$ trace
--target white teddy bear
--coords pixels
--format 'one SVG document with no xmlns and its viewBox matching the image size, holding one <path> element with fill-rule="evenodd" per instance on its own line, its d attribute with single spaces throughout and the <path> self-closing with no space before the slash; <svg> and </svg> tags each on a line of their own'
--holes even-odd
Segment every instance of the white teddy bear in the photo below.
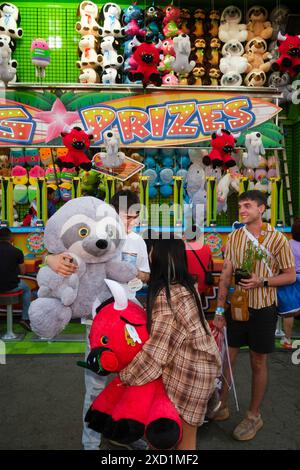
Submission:
<svg viewBox="0 0 300 470">
<path fill-rule="evenodd" d="M 0 5 L 0 33 L 4 33 L 7 34 L 13 38 L 21 38 L 23 34 L 23 29 L 18 27 L 18 22 L 20 21 L 19 12 L 18 8 L 13 4 L 8 3 L 4 3 Z"/>
<path fill-rule="evenodd" d="M 124 60 L 122 55 L 118 54 L 114 47 L 118 45 L 118 44 L 115 40 L 114 36 L 110 35 L 111 36 L 105 36 L 101 42 L 100 46 L 102 54 L 103 54 L 103 61 L 101 65 L 103 69 L 108 68 L 118 68 L 123 64 Z"/>
<path fill-rule="evenodd" d="M 240 24 L 241 18 L 242 20 L 242 15 L 241 11 L 238 7 L 234 6 L 227 6 L 223 11 L 221 17 L 221 23 L 219 27 L 219 37 L 222 42 L 227 42 L 234 39 L 235 40 L 242 42 L 246 41 L 248 33 L 245 24 Z"/>
<path fill-rule="evenodd" d="M 81 18 L 75 25 L 76 31 L 82 35 L 92 34 L 96 36 L 99 35 L 100 26 L 97 21 L 99 14 L 98 8 L 96 4 L 90 1 L 84 1 L 79 5 L 78 12 Z"/>
<path fill-rule="evenodd" d="M 102 64 L 103 57 L 97 53 L 98 42 L 94 35 L 86 35 L 81 37 L 78 46 L 81 53 L 81 57 L 79 61 L 77 61 L 77 67 L 82 68 L 88 67 L 95 68 Z"/>
</svg>

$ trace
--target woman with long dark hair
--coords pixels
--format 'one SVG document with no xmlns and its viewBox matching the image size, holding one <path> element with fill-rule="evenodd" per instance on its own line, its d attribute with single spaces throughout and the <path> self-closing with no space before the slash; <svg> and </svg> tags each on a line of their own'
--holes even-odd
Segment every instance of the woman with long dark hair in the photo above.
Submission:
<svg viewBox="0 0 300 470">
<path fill-rule="evenodd" d="M 177 448 L 183 450 L 195 450 L 197 427 L 203 423 L 208 401 L 214 390 L 215 380 L 221 373 L 221 361 L 219 352 L 203 314 L 200 298 L 194 286 L 195 280 L 188 272 L 185 246 L 183 241 L 172 236 L 168 239 L 160 239 L 154 240 L 150 254 L 151 269 L 147 307 L 148 323 L 150 337 L 141 350 L 133 360 L 120 374 L 121 381 L 130 385 L 142 385 L 161 376 L 168 395 L 176 407 L 182 419 L 183 433 L 182 440 Z"/>
</svg>

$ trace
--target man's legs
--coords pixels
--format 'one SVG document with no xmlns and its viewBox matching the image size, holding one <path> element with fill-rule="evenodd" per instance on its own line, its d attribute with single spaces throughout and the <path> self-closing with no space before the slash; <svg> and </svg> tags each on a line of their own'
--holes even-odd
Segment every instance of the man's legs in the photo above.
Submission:
<svg viewBox="0 0 300 470">
<path fill-rule="evenodd" d="M 29 317 L 28 312 L 31 300 L 31 290 L 30 288 L 25 281 L 21 280 L 20 280 L 18 285 L 18 289 L 22 289 L 23 290 L 22 301 L 22 320 L 29 320 Z"/>
<path fill-rule="evenodd" d="M 94 400 L 105 387 L 107 382 L 107 377 L 98 376 L 93 372 L 89 370 L 85 369 L 85 395 L 83 409 L 83 423 L 82 444 L 85 450 L 98 450 L 101 442 L 101 434 L 90 429 L 85 421 L 85 417 L 87 412 L 91 405 Z M 86 360 L 90 351 L 89 340 L 88 335 L 89 337 L 90 327 L 86 325 L 86 347 L 85 358 Z"/>
<path fill-rule="evenodd" d="M 265 392 L 267 384 L 268 377 L 267 360 L 267 354 L 261 354 L 250 350 L 250 360 L 252 371 L 252 385 L 251 402 L 249 410 L 253 415 L 258 416 L 260 413 L 260 406 L 264 397 Z"/>
</svg>

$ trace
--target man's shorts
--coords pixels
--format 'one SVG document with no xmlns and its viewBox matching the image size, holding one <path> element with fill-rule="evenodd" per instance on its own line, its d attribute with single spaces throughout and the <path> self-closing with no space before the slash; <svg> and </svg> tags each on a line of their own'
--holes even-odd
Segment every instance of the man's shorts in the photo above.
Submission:
<svg viewBox="0 0 300 470">
<path fill-rule="evenodd" d="M 275 335 L 277 320 L 277 309 L 275 304 L 271 306 L 259 309 L 249 308 L 249 320 L 245 322 L 232 320 L 230 313 L 230 308 L 226 313 L 227 328 L 228 346 L 234 348 L 239 348 L 245 346 L 249 346 L 250 350 L 262 354 L 267 354 L 273 352 L 275 348 Z"/>
</svg>

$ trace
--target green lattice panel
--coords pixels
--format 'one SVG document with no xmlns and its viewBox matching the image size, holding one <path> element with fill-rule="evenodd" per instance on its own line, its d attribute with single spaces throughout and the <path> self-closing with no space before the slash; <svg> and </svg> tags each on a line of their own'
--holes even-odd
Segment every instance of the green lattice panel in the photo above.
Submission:
<svg viewBox="0 0 300 470">
<path fill-rule="evenodd" d="M 16 48 L 13 57 L 18 61 L 17 74 L 17 82 L 35 82 L 35 67 L 32 65 L 30 55 L 30 47 L 32 41 L 37 35 L 38 12 L 37 8 L 24 7 L 20 6 L 21 21 L 21 25 L 20 25 L 23 29 L 23 37 L 16 41 Z"/>
<path fill-rule="evenodd" d="M 67 29 L 66 27 L 67 37 L 67 83 L 74 83 L 78 82 L 79 70 L 76 66 L 76 62 L 79 58 L 78 53 L 78 43 L 80 39 L 80 35 L 75 31 L 75 26 L 77 19 L 76 12 L 76 8 L 72 9 L 67 9 L 66 11 Z"/>
<path fill-rule="evenodd" d="M 286 148 L 288 167 L 290 178 L 291 193 L 294 215 L 299 216 L 300 212 L 299 193 L 299 186 L 300 182 L 299 178 L 300 172 L 299 164 L 300 156 L 300 123 L 293 126 L 285 126 L 285 136 Z M 288 209 L 286 195 L 284 190 L 284 202 L 285 214 L 288 214 Z"/>
</svg>

